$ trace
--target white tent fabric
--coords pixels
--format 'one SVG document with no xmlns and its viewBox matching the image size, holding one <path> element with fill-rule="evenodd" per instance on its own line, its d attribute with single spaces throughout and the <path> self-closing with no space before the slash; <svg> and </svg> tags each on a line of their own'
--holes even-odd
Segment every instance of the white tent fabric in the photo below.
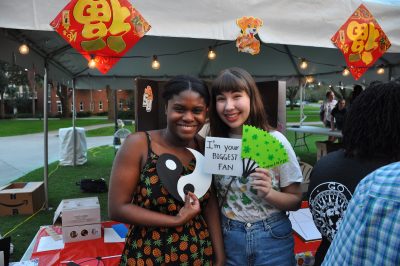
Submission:
<svg viewBox="0 0 400 266">
<path fill-rule="evenodd" d="M 211 80 L 222 69 L 235 66 L 245 68 L 258 80 L 286 80 L 289 84 L 298 82 L 299 76 L 314 75 L 315 82 L 322 82 L 326 84 L 351 86 L 355 83 L 367 84 L 375 80 L 387 81 L 390 77 L 400 77 L 400 53 L 387 53 L 375 64 L 392 64 L 391 72 L 387 70 L 384 75 L 376 75 L 376 69 L 372 67 L 363 75 L 359 81 L 355 81 L 351 75 L 344 77 L 341 72 L 346 64 L 343 56 L 337 48 L 329 48 L 274 44 L 262 44 L 260 54 L 253 56 L 249 54 L 238 52 L 234 41 L 225 42 L 217 40 L 204 39 L 146 36 L 126 53 L 126 58 L 122 58 L 106 75 L 100 74 L 98 70 L 87 69 L 87 61 L 73 49 L 69 47 L 62 52 L 53 56 L 49 62 L 49 80 L 56 81 L 71 86 L 73 76 L 76 80 L 76 88 L 80 89 L 91 88 L 105 88 L 107 84 L 113 89 L 135 89 L 134 77 L 145 77 L 153 79 L 165 79 L 178 74 L 188 74 Z M 43 75 L 44 58 L 36 53 L 34 49 L 27 55 L 23 56 L 18 53 L 18 41 L 12 40 L 0 31 L 0 60 L 10 61 L 14 52 L 18 64 L 30 70 L 35 63 L 36 73 Z M 53 31 L 31 31 L 25 30 L 19 33 L 50 54 L 54 51 L 66 46 L 66 42 Z M 305 71 L 293 65 L 291 58 L 287 53 L 286 48 L 293 54 L 295 63 L 299 63 L 298 57 L 303 57 L 309 59 L 309 66 Z M 218 57 L 212 61 L 207 58 L 208 47 L 217 44 L 224 44 L 215 48 Z M 161 64 L 160 70 L 151 69 L 151 56 L 156 54 Z M 179 54 L 180 52 L 190 50 L 196 51 Z M 161 54 L 173 54 L 163 56 Z"/>
<path fill-rule="evenodd" d="M 249 1 L 235 0 L 137 0 L 131 2 L 151 25 L 152 29 L 147 34 L 151 36 L 178 37 L 225 40 L 235 40 L 238 34 L 238 29 L 235 23 L 236 19 L 245 16 L 253 16 L 262 19 L 264 24 L 259 31 L 259 36 L 264 43 L 269 43 L 333 48 L 330 38 L 357 8 L 362 2 L 375 17 L 392 42 L 389 52 L 400 52 L 400 1 L 396 0 L 304 0 L 299 1 L 283 0 L 253 0 Z M 32 0 L 28 1 L 0 1 L 0 27 L 36 30 L 52 30 L 49 24 L 69 1 L 65 0 L 50 1 L 46 0 Z"/>
<path fill-rule="evenodd" d="M 211 79 L 221 70 L 228 67 L 236 66 L 246 68 L 257 80 L 294 80 L 298 82 L 300 77 L 313 75 L 316 81 L 334 85 L 350 86 L 355 83 L 360 83 L 366 85 L 375 80 L 386 81 L 400 76 L 400 0 L 300 0 L 296 1 L 282 0 L 278 1 L 266 0 L 239 1 L 235 0 L 201 0 L 130 1 L 153 27 L 106 75 L 87 68 L 87 61 L 52 30 L 49 24 L 68 2 L 67 0 L 50 1 L 46 0 L 32 0 L 28 1 L 0 1 L 0 27 L 7 29 L 4 33 L 0 30 L 0 60 L 15 61 L 24 68 L 31 69 L 35 64 L 36 72 L 43 75 L 44 58 L 48 59 L 49 80 L 71 85 L 73 77 L 77 88 L 104 88 L 107 84 L 114 88 L 134 89 L 134 77 L 146 77 L 156 79 L 165 79 L 178 74 L 188 74 Z M 331 37 L 357 8 L 362 3 L 369 9 L 390 39 L 392 45 L 386 54 L 375 63 L 391 67 L 384 75 L 376 75 L 376 68 L 371 68 L 357 82 L 351 76 L 343 77 L 340 73 L 346 65 L 343 55 L 330 41 Z M 259 36 L 263 43 L 260 54 L 254 56 L 238 52 L 234 42 L 240 31 L 235 21 L 243 16 L 252 16 L 261 18 L 265 24 L 259 29 Z M 30 54 L 25 56 L 18 55 L 17 46 L 24 40 L 29 40 L 34 46 Z M 306 70 L 299 69 L 296 65 L 300 56 L 312 62 Z M 150 66 L 152 55 L 157 55 L 162 67 L 158 70 L 153 70 Z M 211 61 L 206 58 L 209 46 L 215 47 L 218 59 Z"/>
</svg>

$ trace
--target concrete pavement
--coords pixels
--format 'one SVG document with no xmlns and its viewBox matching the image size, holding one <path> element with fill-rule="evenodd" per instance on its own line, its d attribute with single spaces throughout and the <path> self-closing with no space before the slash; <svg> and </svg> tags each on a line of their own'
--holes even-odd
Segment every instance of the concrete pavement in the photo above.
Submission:
<svg viewBox="0 0 400 266">
<path fill-rule="evenodd" d="M 7 184 L 33 170 L 44 166 L 44 133 L 38 133 L 36 134 L 32 134 L 8 137 L 0 137 L 0 186 Z M 58 131 L 48 133 L 48 160 L 49 164 L 59 160 L 59 144 Z M 112 145 L 113 141 L 113 136 L 106 136 L 102 137 L 86 137 L 87 149 L 104 145 Z M 110 126 L 115 124 L 103 124 L 101 125 L 97 125 L 84 127 L 86 131 L 92 129 Z"/>
</svg>

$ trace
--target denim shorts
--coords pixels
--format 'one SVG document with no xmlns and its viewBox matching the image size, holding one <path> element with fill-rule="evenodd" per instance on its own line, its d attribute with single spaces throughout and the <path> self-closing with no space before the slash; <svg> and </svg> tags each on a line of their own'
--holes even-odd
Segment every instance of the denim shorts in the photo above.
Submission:
<svg viewBox="0 0 400 266">
<path fill-rule="evenodd" d="M 237 266 L 254 265 L 256 266 L 267 265 L 291 266 L 296 265 L 294 253 L 294 242 L 291 223 L 287 216 L 283 212 L 274 214 L 270 218 L 253 223 L 249 223 L 241 222 L 229 219 L 222 215 L 221 220 L 224 239 L 226 258 L 226 265 L 233 265 Z"/>
</svg>

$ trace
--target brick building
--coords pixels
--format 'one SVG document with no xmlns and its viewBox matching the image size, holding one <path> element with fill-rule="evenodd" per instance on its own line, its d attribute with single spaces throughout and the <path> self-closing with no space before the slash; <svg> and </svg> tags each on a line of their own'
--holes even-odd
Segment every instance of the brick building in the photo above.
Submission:
<svg viewBox="0 0 400 266">
<path fill-rule="evenodd" d="M 75 109 L 77 114 L 81 112 L 90 112 L 92 115 L 111 112 L 113 117 L 113 109 L 109 109 L 114 107 L 114 91 L 109 88 L 102 89 L 75 89 L 75 99 L 76 105 Z M 56 116 L 64 111 L 62 108 L 63 96 L 66 100 L 66 105 L 64 109 L 69 115 L 73 111 L 72 95 L 72 89 L 64 87 L 62 88 L 57 88 L 50 85 L 48 107 L 48 114 L 51 116 Z M 120 89 L 116 91 L 117 99 L 117 107 L 118 111 L 126 111 L 130 109 L 131 103 L 133 97 L 134 91 L 130 90 L 122 90 Z M 40 114 L 43 109 L 43 89 L 37 90 L 36 109 Z"/>
</svg>

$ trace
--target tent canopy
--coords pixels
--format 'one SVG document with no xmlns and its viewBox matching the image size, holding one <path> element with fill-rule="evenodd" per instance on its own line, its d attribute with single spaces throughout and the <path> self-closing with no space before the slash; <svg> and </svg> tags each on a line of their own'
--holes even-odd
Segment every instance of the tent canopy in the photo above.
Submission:
<svg viewBox="0 0 400 266">
<path fill-rule="evenodd" d="M 135 7 L 152 26 L 151 30 L 105 75 L 96 70 L 88 69 L 86 60 L 52 30 L 49 24 L 69 1 L 32 0 L 28 2 L 1 1 L 0 6 L 0 27 L 4 28 L 0 35 L 1 46 L 0 59 L 14 62 L 28 69 L 34 65 L 39 74 L 42 70 L 45 57 L 49 65 L 49 78 L 64 83 L 76 78 L 76 88 L 87 88 L 104 87 L 108 84 L 115 88 L 134 88 L 134 77 L 166 78 L 179 74 L 189 74 L 205 78 L 212 78 L 222 69 L 234 66 L 243 67 L 259 80 L 277 79 L 297 82 L 299 77 L 313 75 L 315 80 L 334 85 L 340 82 L 345 85 L 357 83 L 367 84 L 375 80 L 386 80 L 400 75 L 400 1 L 389 1 L 371 0 L 367 1 L 345 0 L 260 1 L 210 0 L 130 1 Z M 388 66 L 384 75 L 378 75 L 373 67 L 356 82 L 350 75 L 345 77 L 340 74 L 346 65 L 343 55 L 330 41 L 331 37 L 357 8 L 362 2 L 374 16 L 388 37 L 392 44 L 388 52 L 375 64 Z M 253 16 L 262 19 L 264 24 L 259 30 L 258 35 L 262 42 L 260 55 L 253 55 L 238 52 L 235 46 L 235 40 L 240 31 L 235 22 L 241 16 Z M 31 47 L 32 53 L 25 56 L 19 55 L 17 51 L 19 44 L 25 40 Z M 152 70 L 151 65 L 152 55 L 157 55 L 161 65 L 160 70 Z M 206 59 L 209 46 L 214 47 L 218 57 L 212 61 Z M 305 70 L 299 69 L 298 65 L 300 57 L 309 60 L 309 67 Z"/>
</svg>

